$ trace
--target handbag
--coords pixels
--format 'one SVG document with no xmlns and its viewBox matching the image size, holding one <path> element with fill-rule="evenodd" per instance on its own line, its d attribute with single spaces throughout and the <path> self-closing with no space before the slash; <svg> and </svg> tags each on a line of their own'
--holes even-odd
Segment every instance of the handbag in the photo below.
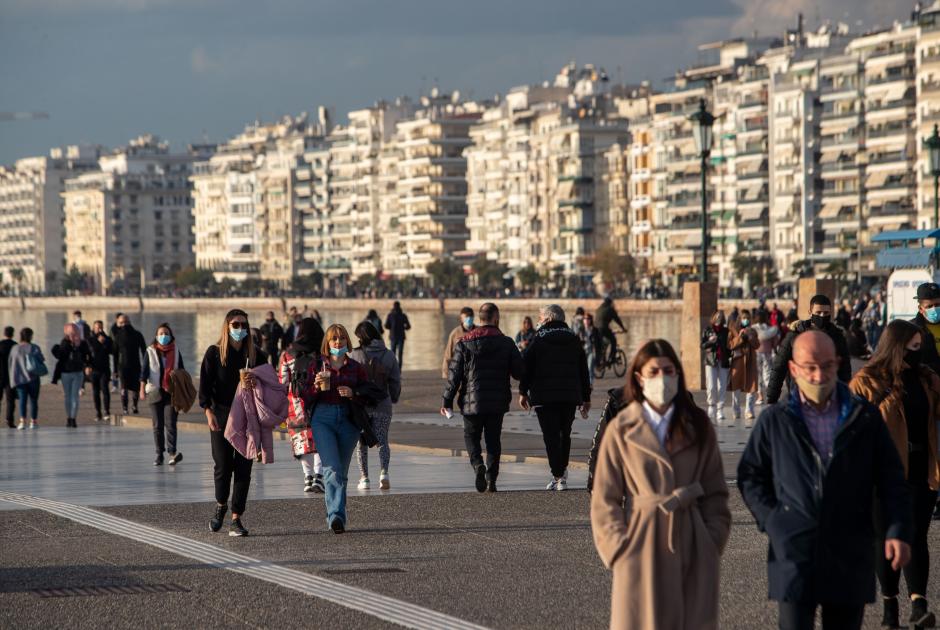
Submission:
<svg viewBox="0 0 940 630">
<path fill-rule="evenodd" d="M 41 377 L 47 375 L 49 372 L 48 368 L 43 360 L 35 351 L 34 347 L 32 347 L 26 357 L 26 369 L 28 374 L 33 377 Z"/>
</svg>

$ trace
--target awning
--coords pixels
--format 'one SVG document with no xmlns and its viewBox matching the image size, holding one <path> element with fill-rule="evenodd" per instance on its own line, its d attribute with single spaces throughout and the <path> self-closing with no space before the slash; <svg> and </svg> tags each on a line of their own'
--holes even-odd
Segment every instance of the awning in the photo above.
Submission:
<svg viewBox="0 0 940 630">
<path fill-rule="evenodd" d="M 868 175 L 865 181 L 865 186 L 869 189 L 883 186 L 890 172 L 886 171 L 875 171 Z"/>
<path fill-rule="evenodd" d="M 701 247 L 702 241 L 702 237 L 700 231 L 686 236 L 684 246 L 688 248 Z"/>
<path fill-rule="evenodd" d="M 842 203 L 838 202 L 832 202 L 828 203 L 824 203 L 817 216 L 824 219 L 831 218 L 835 218 L 839 213 L 842 207 Z"/>
<path fill-rule="evenodd" d="M 755 207 L 742 208 L 737 211 L 739 216 L 739 221 L 747 221 L 760 219 L 764 209 L 759 206 Z"/>
<path fill-rule="evenodd" d="M 559 182 L 556 191 L 556 195 L 558 199 L 568 199 L 573 197 L 574 186 L 574 182 L 570 180 Z"/>
</svg>

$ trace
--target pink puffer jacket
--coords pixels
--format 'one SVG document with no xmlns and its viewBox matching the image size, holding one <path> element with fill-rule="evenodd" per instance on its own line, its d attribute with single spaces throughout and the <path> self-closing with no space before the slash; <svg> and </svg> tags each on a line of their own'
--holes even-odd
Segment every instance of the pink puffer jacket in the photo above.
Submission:
<svg viewBox="0 0 940 630">
<path fill-rule="evenodd" d="M 224 436 L 243 457 L 253 460 L 259 457 L 262 464 L 273 463 L 273 429 L 282 423 L 288 415 L 287 387 L 281 384 L 273 367 L 266 363 L 250 370 L 255 382 L 254 389 L 248 390 L 240 385 L 233 401 L 225 430 Z"/>
</svg>

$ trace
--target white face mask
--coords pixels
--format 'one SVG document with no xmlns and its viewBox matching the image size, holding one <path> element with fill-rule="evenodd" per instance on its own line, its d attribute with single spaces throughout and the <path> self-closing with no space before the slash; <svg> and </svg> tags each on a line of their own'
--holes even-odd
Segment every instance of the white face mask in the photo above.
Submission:
<svg viewBox="0 0 940 630">
<path fill-rule="evenodd" d="M 656 377 L 644 378 L 642 384 L 644 398 L 651 404 L 657 407 L 666 407 L 671 403 L 677 394 L 678 388 L 678 375 L 661 375 Z"/>
</svg>

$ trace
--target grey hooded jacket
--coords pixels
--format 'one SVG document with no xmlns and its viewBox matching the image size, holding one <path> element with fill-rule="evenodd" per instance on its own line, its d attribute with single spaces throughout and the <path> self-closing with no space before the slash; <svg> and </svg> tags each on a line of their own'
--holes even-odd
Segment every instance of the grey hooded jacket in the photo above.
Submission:
<svg viewBox="0 0 940 630">
<path fill-rule="evenodd" d="M 349 353 L 350 358 L 360 363 L 369 371 L 369 363 L 370 359 L 378 360 L 384 369 L 387 376 L 387 387 L 388 397 L 381 401 L 373 408 L 367 408 L 370 414 L 392 416 L 392 404 L 398 402 L 401 391 L 401 378 L 400 367 L 396 357 L 385 345 L 383 340 L 374 338 L 368 346 L 356 348 Z"/>
</svg>

